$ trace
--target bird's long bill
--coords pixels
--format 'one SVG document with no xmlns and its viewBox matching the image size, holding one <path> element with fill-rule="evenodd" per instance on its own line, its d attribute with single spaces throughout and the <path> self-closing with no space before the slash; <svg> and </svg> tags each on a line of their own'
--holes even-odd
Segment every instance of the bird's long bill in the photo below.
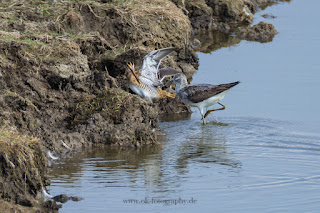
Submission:
<svg viewBox="0 0 320 213">
<path fill-rule="evenodd" d="M 140 85 L 140 80 L 139 79 L 132 68 L 128 65 L 129 68 L 132 73 Z"/>
</svg>

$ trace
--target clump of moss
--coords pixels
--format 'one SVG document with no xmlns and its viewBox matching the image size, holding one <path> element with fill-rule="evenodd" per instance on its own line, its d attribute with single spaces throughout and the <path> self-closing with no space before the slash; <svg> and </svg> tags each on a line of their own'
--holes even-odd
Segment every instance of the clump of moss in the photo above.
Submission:
<svg viewBox="0 0 320 213">
<path fill-rule="evenodd" d="M 132 96 L 122 90 L 118 89 L 109 89 L 111 90 L 104 91 L 95 97 L 93 98 L 85 99 L 77 104 L 71 113 L 71 120 L 70 127 L 72 128 L 79 124 L 83 124 L 95 113 L 99 112 L 105 115 L 104 117 L 110 119 L 115 123 L 120 123 L 124 113 L 129 104 L 132 103 Z"/>
<path fill-rule="evenodd" d="M 48 160 L 46 156 L 45 151 L 39 139 L 21 134 L 12 130 L 7 127 L 1 127 L 0 130 L 0 197 L 5 200 L 26 206 L 34 206 L 36 203 L 35 198 L 39 191 L 41 191 L 44 185 L 46 185 L 48 168 L 47 164 Z"/>
</svg>

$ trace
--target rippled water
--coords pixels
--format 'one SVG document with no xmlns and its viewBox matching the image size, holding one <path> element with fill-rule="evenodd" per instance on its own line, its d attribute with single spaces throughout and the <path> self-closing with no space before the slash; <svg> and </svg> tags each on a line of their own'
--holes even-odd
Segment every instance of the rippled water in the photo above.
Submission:
<svg viewBox="0 0 320 213">
<path fill-rule="evenodd" d="M 264 44 L 242 41 L 230 47 L 217 50 L 210 54 L 200 54 L 200 64 L 199 71 L 194 77 L 192 83 L 221 83 L 240 80 L 242 83 L 229 92 L 223 101 L 228 109 L 210 114 L 207 126 L 201 125 L 200 114 L 196 108 L 190 117 L 182 117 L 178 120 L 162 122 L 161 127 L 166 134 L 158 145 L 144 147 L 137 149 L 108 149 L 77 153 L 72 159 L 65 159 L 53 165 L 51 173 L 52 184 L 49 188 L 50 193 L 54 195 L 63 193 L 84 197 L 82 201 L 65 203 L 60 212 L 210 212 L 318 212 L 320 205 L 320 170 L 318 169 L 320 160 L 320 113 L 318 113 L 320 84 L 320 62 L 319 58 L 320 38 L 320 31 L 317 26 L 320 15 L 317 10 L 320 2 L 313 0 L 307 2 L 298 0 L 268 8 L 258 14 L 271 13 L 278 17 L 267 21 L 273 23 L 279 32 L 273 42 Z"/>
</svg>

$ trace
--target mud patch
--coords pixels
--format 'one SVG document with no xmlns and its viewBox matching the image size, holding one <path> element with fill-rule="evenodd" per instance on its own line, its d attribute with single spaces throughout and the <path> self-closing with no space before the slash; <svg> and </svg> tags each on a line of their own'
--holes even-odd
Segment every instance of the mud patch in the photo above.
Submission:
<svg viewBox="0 0 320 213">
<path fill-rule="evenodd" d="M 71 114 L 71 118 L 70 127 L 76 132 L 81 132 L 87 141 L 94 145 L 105 144 L 103 145 L 110 144 L 135 146 L 139 146 L 143 144 L 154 143 L 157 141 L 158 121 L 158 108 L 149 102 L 142 99 L 138 96 L 130 94 L 120 89 L 110 89 L 102 93 L 91 99 L 82 101 L 76 105 Z"/>
</svg>

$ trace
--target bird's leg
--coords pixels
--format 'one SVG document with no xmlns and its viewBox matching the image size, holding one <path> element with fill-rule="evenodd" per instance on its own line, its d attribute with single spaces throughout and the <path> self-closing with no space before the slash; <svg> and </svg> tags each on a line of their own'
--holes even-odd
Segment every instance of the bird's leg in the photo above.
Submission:
<svg viewBox="0 0 320 213">
<path fill-rule="evenodd" d="M 202 114 L 203 125 L 206 125 L 205 118 Z"/>
<path fill-rule="evenodd" d="M 206 125 L 205 118 L 203 114 L 203 108 L 198 108 L 202 117 L 203 125 Z"/>
<path fill-rule="evenodd" d="M 220 110 L 224 110 L 226 108 L 225 105 L 222 104 L 218 102 L 218 104 L 219 104 L 223 107 L 221 108 L 209 110 L 205 113 L 204 118 L 206 118 L 211 112 Z"/>
<path fill-rule="evenodd" d="M 203 114 L 203 108 L 202 107 L 198 107 L 199 110 L 202 117 L 203 125 L 206 125 L 205 118 Z"/>
</svg>

